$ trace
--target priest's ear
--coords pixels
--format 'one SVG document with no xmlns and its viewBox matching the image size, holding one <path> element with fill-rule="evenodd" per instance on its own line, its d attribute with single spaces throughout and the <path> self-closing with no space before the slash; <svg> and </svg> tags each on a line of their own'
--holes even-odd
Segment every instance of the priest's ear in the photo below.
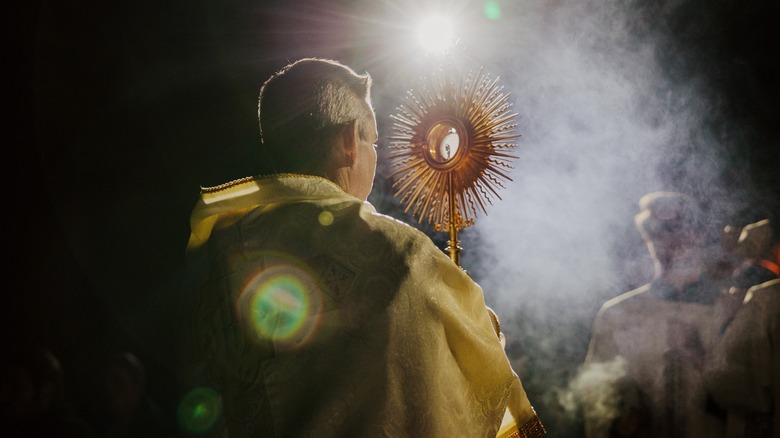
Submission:
<svg viewBox="0 0 780 438">
<path fill-rule="evenodd" d="M 359 125 L 358 121 L 354 120 L 341 126 L 336 135 L 334 141 L 333 150 L 331 156 L 334 165 L 339 168 L 344 167 L 351 167 L 356 163 L 359 143 Z"/>
</svg>

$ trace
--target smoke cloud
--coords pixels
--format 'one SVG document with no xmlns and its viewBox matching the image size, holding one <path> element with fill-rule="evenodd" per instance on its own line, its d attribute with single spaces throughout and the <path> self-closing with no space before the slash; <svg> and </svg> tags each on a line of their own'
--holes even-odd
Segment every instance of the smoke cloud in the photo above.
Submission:
<svg viewBox="0 0 780 438">
<path fill-rule="evenodd" d="M 751 128 L 728 118 L 729 97 L 709 72 L 727 70 L 734 60 L 716 58 L 698 43 L 714 36 L 722 9 L 690 1 L 642 2 L 565 0 L 557 1 L 527 0 L 503 4 L 502 18 L 463 40 L 473 59 L 500 78 L 519 115 L 518 159 L 502 198 L 472 227 L 462 231 L 462 265 L 484 288 L 488 302 L 502 318 L 508 340 L 508 352 L 544 422 L 549 424 L 552 436 L 579 436 L 582 432 L 575 401 L 583 389 L 589 391 L 610 378 L 620 378 L 621 364 L 606 364 L 596 384 L 591 375 L 578 375 L 586 353 L 592 320 L 603 302 L 647 282 L 654 272 L 650 258 L 633 221 L 640 196 L 653 191 L 679 191 L 696 197 L 711 214 L 713 231 L 723 226 L 723 216 L 748 204 L 750 181 L 735 170 L 744 165 L 736 151 L 751 139 Z"/>
<path fill-rule="evenodd" d="M 603 423 L 594 425 L 597 430 L 607 430 L 612 421 L 619 416 L 622 402 L 621 395 L 618 391 L 621 379 L 626 375 L 627 364 L 624 358 L 618 356 L 610 362 L 596 363 L 577 375 L 569 384 L 568 389 L 558 392 L 558 402 L 571 418 L 579 418 L 581 407 L 581 399 L 587 400 L 591 417 L 594 421 Z"/>
</svg>

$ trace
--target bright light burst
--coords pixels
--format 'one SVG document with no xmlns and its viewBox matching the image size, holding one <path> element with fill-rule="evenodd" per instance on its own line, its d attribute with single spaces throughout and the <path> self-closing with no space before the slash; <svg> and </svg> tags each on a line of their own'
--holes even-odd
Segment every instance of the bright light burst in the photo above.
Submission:
<svg viewBox="0 0 780 438">
<path fill-rule="evenodd" d="M 509 152 L 518 146 L 510 141 L 521 136 L 514 132 L 516 113 L 510 112 L 509 94 L 504 94 L 498 84 L 498 78 L 492 79 L 481 71 L 464 75 L 448 74 L 453 69 L 441 69 L 437 73 L 427 76 L 419 87 L 408 91 L 393 118 L 393 134 L 390 138 L 390 159 L 392 186 L 399 201 L 421 222 L 428 221 L 443 229 L 451 223 L 460 228 L 470 225 L 479 210 L 486 213 L 486 203 L 492 204 L 492 196 L 500 198 L 496 189 L 504 188 L 503 181 L 512 181 L 507 172 L 512 168 L 510 161 L 516 157 Z M 451 210 L 456 216 L 451 219 Z"/>
<path fill-rule="evenodd" d="M 445 16 L 435 15 L 427 18 L 420 22 L 417 31 L 417 37 L 420 44 L 426 51 L 436 53 L 444 53 L 455 44 L 455 40 L 454 27 L 451 19 Z"/>
</svg>

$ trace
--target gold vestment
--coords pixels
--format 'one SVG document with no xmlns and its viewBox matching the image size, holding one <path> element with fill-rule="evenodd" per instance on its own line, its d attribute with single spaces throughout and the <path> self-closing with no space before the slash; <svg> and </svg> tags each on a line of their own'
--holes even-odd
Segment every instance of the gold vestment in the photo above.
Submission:
<svg viewBox="0 0 780 438">
<path fill-rule="evenodd" d="M 224 420 L 231 438 L 258 436 L 323 437 L 495 437 L 507 408 L 521 426 L 517 436 L 542 436 L 543 429 L 495 333 L 480 287 L 419 230 L 375 211 L 371 205 L 349 195 L 325 178 L 299 175 L 278 175 L 245 179 L 204 190 L 191 216 L 192 232 L 188 246 L 190 304 L 193 317 L 189 334 L 196 344 L 182 347 L 182 358 L 192 383 L 215 388 L 223 398 Z"/>
</svg>

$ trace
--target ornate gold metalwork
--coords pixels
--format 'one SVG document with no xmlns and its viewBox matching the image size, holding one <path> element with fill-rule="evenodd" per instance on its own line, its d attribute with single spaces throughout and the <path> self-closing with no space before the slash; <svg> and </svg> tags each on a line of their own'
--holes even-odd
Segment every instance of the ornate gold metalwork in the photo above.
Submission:
<svg viewBox="0 0 780 438">
<path fill-rule="evenodd" d="M 437 231 L 450 231 L 450 238 L 447 250 L 455 263 L 460 265 L 458 231 L 474 223 L 474 219 L 480 211 L 486 214 L 486 205 L 493 202 L 493 195 L 500 200 L 497 189 L 505 188 L 503 182 L 512 180 L 508 175 L 511 160 L 517 158 L 509 152 L 518 146 L 511 141 L 521 136 L 515 132 L 517 114 L 510 111 L 512 105 L 498 83 L 499 78 L 492 79 L 480 68 L 477 72 L 458 75 L 442 69 L 422 80 L 419 86 L 408 91 L 398 109 L 398 113 L 393 116 L 393 134 L 390 138 L 392 186 L 399 201 L 419 221 L 433 223 Z"/>
</svg>

